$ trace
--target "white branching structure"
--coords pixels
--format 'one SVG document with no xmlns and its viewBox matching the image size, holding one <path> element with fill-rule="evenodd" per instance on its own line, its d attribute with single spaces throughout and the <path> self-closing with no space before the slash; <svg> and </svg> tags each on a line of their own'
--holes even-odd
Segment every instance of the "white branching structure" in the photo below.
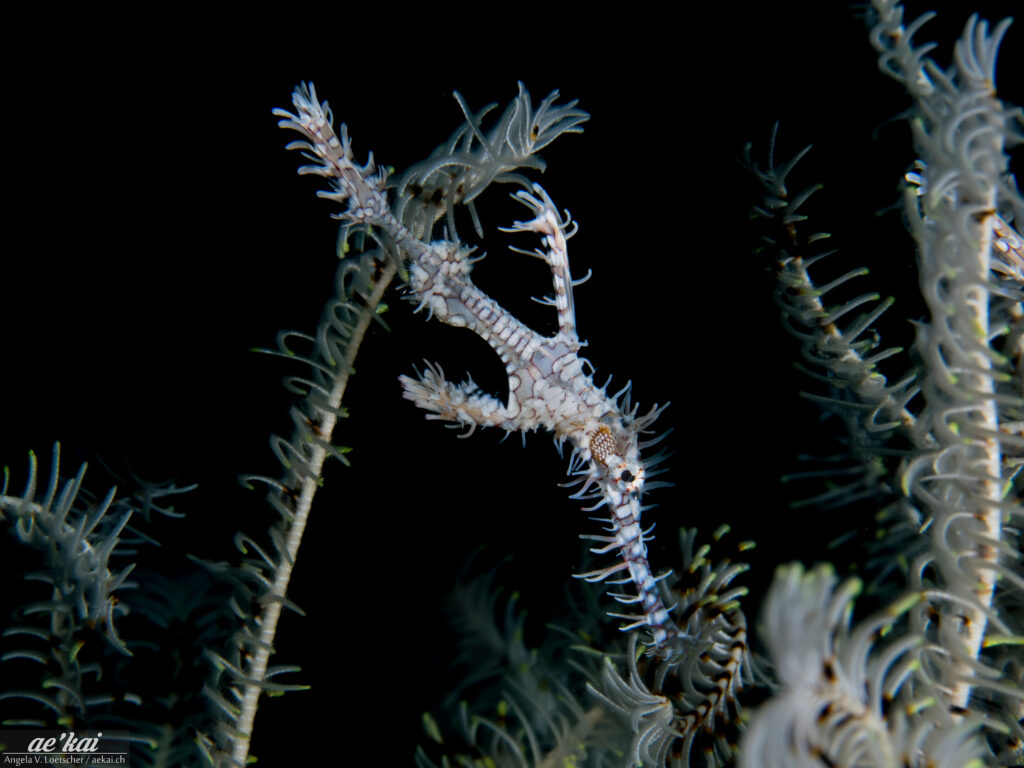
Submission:
<svg viewBox="0 0 1024 768">
<path fill-rule="evenodd" d="M 885 302 L 840 329 L 839 317 L 878 296 L 863 296 L 835 310 L 825 310 L 824 294 L 859 273 L 851 273 L 821 288 L 814 285 L 807 268 L 822 255 L 812 244 L 826 236 L 803 233 L 801 207 L 813 191 L 789 196 L 786 179 L 796 161 L 758 173 L 768 193 L 760 213 L 778 223 L 780 235 L 769 241 L 779 257 L 779 299 L 809 361 L 825 373 L 834 394 L 821 400 L 827 409 L 844 415 L 854 443 L 866 458 L 881 456 L 888 438 L 898 432 L 906 444 L 892 491 L 899 494 L 882 515 L 904 534 L 888 555 L 907 559 L 906 592 L 883 611 L 851 627 L 852 599 L 858 584 L 840 585 L 829 570 L 780 569 L 765 606 L 764 634 L 780 684 L 779 694 L 755 713 L 741 750 L 743 766 L 959 766 L 1017 764 L 1022 744 L 1022 658 L 1019 608 L 1022 588 L 1018 531 L 1023 510 L 1014 482 L 1024 455 L 1024 395 L 1020 379 L 1024 352 L 1024 253 L 1020 236 L 1006 220 L 1024 215 L 1024 206 L 1010 173 L 1006 144 L 1021 138 L 1021 111 L 1000 103 L 995 90 L 996 51 L 1010 21 L 994 28 L 972 16 L 955 48 L 953 66 L 943 70 L 926 56 L 931 46 L 911 41 L 931 13 L 904 27 L 902 5 L 876 0 L 871 38 L 880 55 L 880 69 L 902 83 L 914 101 L 909 114 L 918 159 L 916 172 L 907 175 L 905 211 L 917 246 L 920 284 L 930 317 L 918 326 L 917 351 L 923 365 L 917 373 L 890 385 L 874 366 L 895 351 L 876 351 L 878 342 L 863 335 L 889 304 Z M 881 479 L 865 472 L 862 486 L 835 489 L 821 499 L 835 504 Z"/>
</svg>

